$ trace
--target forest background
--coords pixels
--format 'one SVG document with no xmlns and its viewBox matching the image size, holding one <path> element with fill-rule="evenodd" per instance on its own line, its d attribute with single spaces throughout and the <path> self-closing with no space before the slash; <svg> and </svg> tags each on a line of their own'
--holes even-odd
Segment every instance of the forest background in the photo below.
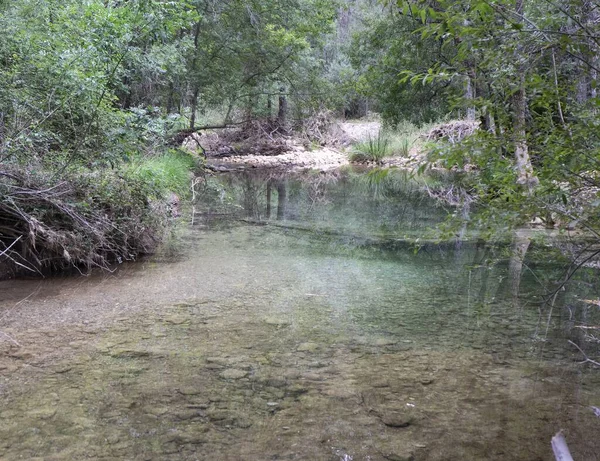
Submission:
<svg viewBox="0 0 600 461">
<path fill-rule="evenodd" d="M 491 233 L 520 225 L 538 216 L 548 225 L 583 229 L 597 240 L 600 235 L 598 93 L 600 30 L 599 6 L 595 1 L 515 0 L 430 1 L 308 0 L 131 0 L 0 0 L 0 253 L 5 267 L 30 274 L 69 267 L 88 268 L 133 258 L 156 247 L 171 217 L 174 197 L 188 194 L 191 171 L 202 167 L 202 159 L 178 149 L 178 136 L 213 126 L 240 126 L 255 120 L 281 120 L 292 129 L 301 129 L 303 122 L 323 110 L 348 119 L 378 113 L 387 127 L 410 123 L 417 126 L 439 120 L 464 119 L 480 124 L 478 130 L 460 143 L 441 143 L 431 148 L 429 158 L 457 171 L 456 183 L 479 205 L 469 222 Z M 453 226 L 460 226 L 463 218 L 458 213 Z"/>
</svg>

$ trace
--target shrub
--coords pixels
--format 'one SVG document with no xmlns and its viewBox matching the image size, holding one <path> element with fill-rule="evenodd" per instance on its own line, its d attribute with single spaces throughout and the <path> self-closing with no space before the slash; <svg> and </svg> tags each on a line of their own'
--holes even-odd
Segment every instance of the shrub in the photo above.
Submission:
<svg viewBox="0 0 600 461">
<path fill-rule="evenodd" d="M 150 197 L 158 199 L 163 198 L 164 194 L 168 192 L 173 192 L 179 195 L 185 195 L 189 189 L 190 170 L 194 169 L 196 165 L 196 160 L 188 153 L 178 150 L 172 149 L 159 156 L 150 156 L 134 158 L 125 168 L 124 176 L 128 177 L 135 181 L 140 181 L 146 185 Z"/>
</svg>

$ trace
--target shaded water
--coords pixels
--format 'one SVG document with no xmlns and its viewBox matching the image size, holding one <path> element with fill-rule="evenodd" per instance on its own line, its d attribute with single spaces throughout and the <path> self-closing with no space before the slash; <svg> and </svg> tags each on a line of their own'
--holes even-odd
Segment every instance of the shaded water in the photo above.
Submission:
<svg viewBox="0 0 600 461">
<path fill-rule="evenodd" d="M 552 460 L 549 439 L 562 428 L 576 460 L 600 460 L 600 421 L 591 407 L 600 407 L 600 373 L 575 361 L 582 357 L 566 340 L 581 341 L 580 323 L 600 325 L 599 309 L 580 300 L 599 297 L 596 272 L 584 272 L 560 294 L 552 311 L 539 307 L 543 281 L 560 276 L 559 266 L 531 257 L 520 274 L 519 294 L 516 298 L 509 248 L 495 248 L 480 244 L 426 245 L 416 253 L 412 242 L 447 213 L 409 184 L 399 182 L 388 189 L 385 199 L 356 179 L 326 175 L 299 178 L 243 176 L 216 179 L 203 189 L 193 226 L 183 230 L 177 240 L 152 259 L 125 266 L 110 276 L 0 282 L 0 459 L 279 460 Z"/>
</svg>

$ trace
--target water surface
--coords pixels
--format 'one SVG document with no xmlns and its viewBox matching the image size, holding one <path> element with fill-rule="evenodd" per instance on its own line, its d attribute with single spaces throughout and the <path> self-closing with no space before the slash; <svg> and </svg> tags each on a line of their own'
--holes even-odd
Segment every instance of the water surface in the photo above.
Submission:
<svg viewBox="0 0 600 461">
<path fill-rule="evenodd" d="M 600 372 L 577 362 L 583 357 L 567 340 L 583 344 L 581 325 L 600 325 L 599 308 L 581 300 L 598 297 L 597 273 L 585 270 L 557 298 L 554 308 L 540 307 L 545 281 L 560 277 L 561 267 L 543 257 L 545 247 L 533 245 L 516 274 L 511 248 L 474 243 L 426 244 L 417 252 L 413 243 L 450 212 L 435 204 L 413 184 L 400 181 L 377 191 L 363 179 L 329 174 L 294 177 L 244 174 L 213 179 L 203 188 L 193 221 L 154 258 L 120 267 L 115 273 L 34 281 L 19 280 L 0 283 L 0 459 L 279 460 L 552 460 L 549 439 L 562 428 L 576 460 L 600 460 L 600 421 L 591 407 L 600 407 Z"/>
</svg>

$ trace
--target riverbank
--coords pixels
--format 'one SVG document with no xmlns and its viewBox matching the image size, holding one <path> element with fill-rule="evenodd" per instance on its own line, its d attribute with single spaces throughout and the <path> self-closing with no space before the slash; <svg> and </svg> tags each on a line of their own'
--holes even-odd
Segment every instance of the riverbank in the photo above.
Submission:
<svg viewBox="0 0 600 461">
<path fill-rule="evenodd" d="M 300 134 L 283 136 L 262 134 L 241 147 L 236 142 L 240 136 L 232 136 L 231 131 L 224 134 L 209 131 L 203 136 L 194 135 L 183 141 L 183 147 L 195 153 L 201 149 L 206 156 L 208 167 L 216 171 L 236 171 L 247 169 L 313 170 L 328 171 L 350 165 L 384 168 L 398 168 L 415 171 L 427 164 L 428 168 L 441 169 L 439 165 L 428 162 L 426 143 L 432 141 L 447 140 L 453 143 L 472 133 L 477 126 L 473 123 L 461 121 L 429 125 L 419 128 L 412 126 L 406 132 L 383 129 L 380 121 L 361 120 L 344 122 L 332 120 L 322 128 L 324 134 L 320 134 L 317 142 L 313 139 L 304 137 Z M 361 149 L 369 150 L 380 143 L 384 145 L 385 153 L 378 159 L 370 158 L 369 152 L 357 161 L 355 153 Z M 242 129 L 232 131 L 242 133 Z"/>
<path fill-rule="evenodd" d="M 179 196 L 184 197 L 189 193 L 189 184 L 197 161 L 183 152 L 164 152 L 151 155 L 132 155 L 127 162 L 115 162 L 113 166 L 103 165 L 91 167 L 80 162 L 74 162 L 66 167 L 58 167 L 49 162 L 34 161 L 3 165 L 0 169 L 0 264 L 0 279 L 15 276 L 31 276 L 38 277 L 58 273 L 86 273 L 95 268 L 109 269 L 113 264 L 135 259 L 141 255 L 152 253 L 161 242 L 174 217 L 178 214 Z"/>
<path fill-rule="evenodd" d="M 330 171 L 350 164 L 348 150 L 352 144 L 380 135 L 381 123 L 376 121 L 356 122 L 341 122 L 333 120 L 326 120 L 308 136 L 304 132 L 291 134 L 279 133 L 267 134 L 265 130 L 254 128 L 252 134 L 245 134 L 243 129 L 232 130 L 224 132 L 209 132 L 201 136 L 194 135 L 183 141 L 183 147 L 195 153 L 201 147 L 207 158 L 208 167 L 218 171 L 239 170 L 248 168 L 292 170 L 303 170 L 314 169 L 324 171 Z M 239 141 L 241 138 L 244 142 L 243 147 Z M 240 150 L 245 152 L 239 155 Z"/>
</svg>

